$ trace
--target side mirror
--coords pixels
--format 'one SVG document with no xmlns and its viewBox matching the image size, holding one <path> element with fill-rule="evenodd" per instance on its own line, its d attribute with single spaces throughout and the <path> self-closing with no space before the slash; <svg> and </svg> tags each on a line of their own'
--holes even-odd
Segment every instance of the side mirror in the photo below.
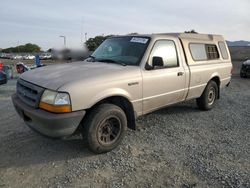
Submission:
<svg viewBox="0 0 250 188">
<path fill-rule="evenodd" d="M 164 65 L 163 58 L 162 57 L 154 56 L 152 60 L 152 65 L 153 69 L 155 67 L 163 67 Z"/>
</svg>

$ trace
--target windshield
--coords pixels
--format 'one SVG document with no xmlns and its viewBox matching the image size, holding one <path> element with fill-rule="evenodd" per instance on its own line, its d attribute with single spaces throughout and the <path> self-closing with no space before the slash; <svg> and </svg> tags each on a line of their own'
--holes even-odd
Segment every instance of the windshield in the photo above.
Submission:
<svg viewBox="0 0 250 188">
<path fill-rule="evenodd" d="M 95 51 L 92 55 L 91 57 L 92 57 L 94 61 L 107 62 L 116 62 L 121 63 L 127 65 L 139 65 L 139 64 L 148 45 L 150 39 L 151 38 L 147 37 L 146 37 L 124 36 L 126 37 L 119 37 L 109 38 L 104 41 Z"/>
</svg>

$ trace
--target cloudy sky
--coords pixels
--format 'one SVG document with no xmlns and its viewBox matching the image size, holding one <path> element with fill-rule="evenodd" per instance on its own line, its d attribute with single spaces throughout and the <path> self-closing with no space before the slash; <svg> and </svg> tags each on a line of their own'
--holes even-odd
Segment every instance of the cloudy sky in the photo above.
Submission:
<svg viewBox="0 0 250 188">
<path fill-rule="evenodd" d="M 17 45 L 19 40 L 19 44 L 24 44 L 29 42 L 38 44 L 45 50 L 51 47 L 61 47 L 63 44 L 63 39 L 58 36 L 65 35 L 67 38 L 67 46 L 72 47 L 79 47 L 81 43 L 81 33 L 83 33 L 82 39 L 84 42 L 84 33 L 87 33 L 88 38 L 98 35 L 115 34 L 125 34 L 134 32 L 143 33 L 174 32 L 182 32 L 186 30 L 194 29 L 201 33 L 212 33 L 224 35 L 227 40 L 250 40 L 250 0 L 211 0 L 207 1 L 195 0 L 107 0 L 90 0 L 15 0 L 1 1 L 0 12 L 0 48 L 4 48 Z"/>
</svg>

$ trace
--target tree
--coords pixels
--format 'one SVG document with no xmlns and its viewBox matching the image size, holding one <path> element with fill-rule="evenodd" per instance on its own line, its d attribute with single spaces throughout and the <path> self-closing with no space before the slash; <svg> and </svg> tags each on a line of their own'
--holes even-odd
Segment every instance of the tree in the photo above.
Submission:
<svg viewBox="0 0 250 188">
<path fill-rule="evenodd" d="M 7 48 L 2 50 L 2 52 L 7 53 L 16 53 L 20 52 L 29 53 L 39 52 L 41 51 L 41 47 L 39 47 L 39 46 L 35 44 L 28 43 L 24 45 L 21 45 L 14 47 Z"/>
<path fill-rule="evenodd" d="M 106 36 L 97 36 L 93 38 L 89 38 L 86 42 L 87 43 L 85 43 L 87 47 L 89 50 L 89 51 L 93 51 L 107 38 L 113 35 L 108 35 Z"/>
</svg>

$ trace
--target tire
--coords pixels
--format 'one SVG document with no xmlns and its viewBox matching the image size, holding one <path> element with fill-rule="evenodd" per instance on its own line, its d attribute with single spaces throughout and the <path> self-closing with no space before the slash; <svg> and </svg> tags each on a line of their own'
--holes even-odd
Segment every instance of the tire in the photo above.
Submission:
<svg viewBox="0 0 250 188">
<path fill-rule="evenodd" d="M 199 108 L 199 109 L 204 110 L 210 110 L 214 107 L 216 99 L 218 98 L 218 86 L 215 82 L 211 80 L 207 85 L 201 96 L 202 97 L 197 98 L 196 101 Z"/>
<path fill-rule="evenodd" d="M 119 107 L 115 105 L 111 104 L 101 104 L 92 110 L 87 116 L 84 122 L 83 126 L 84 126 L 82 134 L 85 139 L 90 150 L 95 153 L 105 153 L 110 151 L 117 147 L 120 144 L 124 137 L 127 129 L 127 119 L 125 114 L 123 110 Z"/>
</svg>

